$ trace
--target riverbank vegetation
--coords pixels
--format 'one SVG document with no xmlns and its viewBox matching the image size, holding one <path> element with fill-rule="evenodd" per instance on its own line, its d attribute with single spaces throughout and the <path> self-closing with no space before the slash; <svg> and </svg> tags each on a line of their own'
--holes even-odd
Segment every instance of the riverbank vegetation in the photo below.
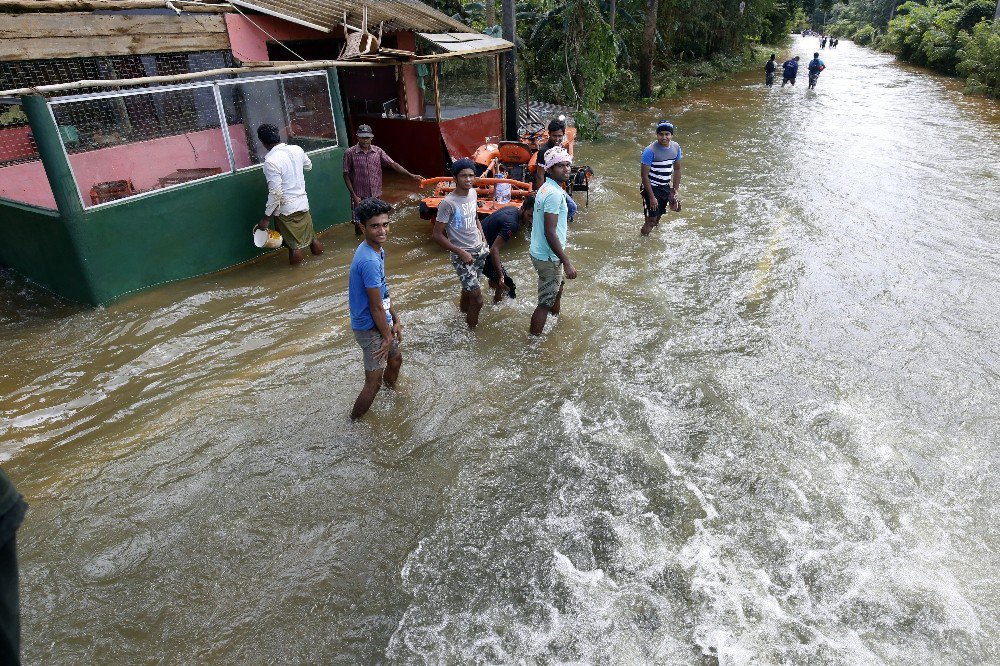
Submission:
<svg viewBox="0 0 1000 666">
<path fill-rule="evenodd" d="M 902 60 L 947 74 L 964 78 L 969 91 L 1000 98 L 1000 17 L 1000 3 L 992 0 L 911 0 L 900 4 L 894 0 L 852 0 L 850 4 L 833 7 L 825 30 L 830 34 L 847 38 L 861 44 L 892 53 Z"/>
<path fill-rule="evenodd" d="M 584 136 L 597 133 L 595 110 L 602 101 L 630 101 L 663 97 L 704 81 L 718 79 L 732 72 L 762 64 L 761 45 L 780 43 L 803 13 L 796 0 L 518 0 L 516 6 L 520 80 L 530 98 L 568 105 L 578 110 L 576 116 L 580 133 Z M 430 4 L 480 30 L 500 36 L 501 0 L 438 0 Z"/>
</svg>

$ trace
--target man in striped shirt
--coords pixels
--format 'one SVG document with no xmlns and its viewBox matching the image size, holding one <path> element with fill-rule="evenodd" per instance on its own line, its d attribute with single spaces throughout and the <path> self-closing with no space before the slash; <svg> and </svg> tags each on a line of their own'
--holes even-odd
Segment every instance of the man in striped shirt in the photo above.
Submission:
<svg viewBox="0 0 1000 666">
<path fill-rule="evenodd" d="M 669 205 L 670 210 L 679 211 L 681 207 L 676 195 L 680 184 L 682 151 L 678 143 L 673 140 L 675 128 L 671 122 L 664 120 L 658 123 L 656 130 L 657 139 L 643 150 L 641 161 L 641 179 L 640 192 L 643 203 L 645 219 L 641 232 L 644 236 L 648 235 L 657 224 Z"/>
<path fill-rule="evenodd" d="M 362 234 L 362 227 L 353 210 L 363 200 L 370 197 L 382 198 L 382 167 L 387 166 L 418 181 L 424 180 L 422 176 L 411 173 L 393 160 L 379 147 L 373 145 L 373 132 L 371 126 L 363 124 L 358 127 L 357 132 L 358 143 L 345 151 L 343 163 L 344 179 L 351 197 L 351 205 L 356 234 Z"/>
</svg>

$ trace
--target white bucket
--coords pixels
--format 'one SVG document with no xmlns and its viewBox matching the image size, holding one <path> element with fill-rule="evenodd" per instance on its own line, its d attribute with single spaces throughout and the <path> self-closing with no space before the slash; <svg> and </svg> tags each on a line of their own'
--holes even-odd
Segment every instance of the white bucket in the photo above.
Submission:
<svg viewBox="0 0 1000 666">
<path fill-rule="evenodd" d="M 253 232 L 253 241 L 255 245 L 260 248 L 266 248 L 271 249 L 280 247 L 283 241 L 281 234 L 276 231 L 268 229 L 261 229 L 255 225 Z"/>
</svg>

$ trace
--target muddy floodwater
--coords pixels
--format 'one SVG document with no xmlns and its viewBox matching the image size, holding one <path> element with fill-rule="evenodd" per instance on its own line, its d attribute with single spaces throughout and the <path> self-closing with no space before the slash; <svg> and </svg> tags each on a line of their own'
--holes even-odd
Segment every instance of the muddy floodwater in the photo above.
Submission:
<svg viewBox="0 0 1000 666">
<path fill-rule="evenodd" d="M 536 281 L 523 238 L 505 247 L 505 261 L 519 287 L 517 300 L 484 308 L 479 329 L 470 334 L 457 308 L 458 283 L 411 197 L 398 210 L 385 251 L 394 304 L 406 326 L 400 387 L 380 395 L 366 419 L 351 425 L 346 416 L 362 382 L 361 357 L 348 323 L 347 270 L 357 239 L 346 225 L 324 234 L 327 253 L 290 269 L 282 253 L 225 273 L 173 284 L 94 310 L 67 305 L 10 275 L 0 276 L 0 456 L 32 507 L 18 537 L 22 577 L 23 653 L 27 664 L 725 664 L 995 664 L 1000 662 L 1000 480 L 1000 104 L 962 95 L 958 84 L 846 43 L 822 53 L 827 66 L 816 91 L 806 91 L 804 67 L 796 88 L 764 88 L 763 73 L 740 76 L 649 107 L 611 108 L 603 116 L 606 140 L 578 144 L 577 157 L 597 172 L 589 203 L 570 230 L 569 252 L 580 274 L 567 288 L 561 317 L 534 343 L 526 335 Z M 675 121 L 684 155 L 683 210 L 640 239 L 638 156 L 661 116 Z M 788 52 L 809 59 L 819 40 L 796 39 Z"/>
</svg>

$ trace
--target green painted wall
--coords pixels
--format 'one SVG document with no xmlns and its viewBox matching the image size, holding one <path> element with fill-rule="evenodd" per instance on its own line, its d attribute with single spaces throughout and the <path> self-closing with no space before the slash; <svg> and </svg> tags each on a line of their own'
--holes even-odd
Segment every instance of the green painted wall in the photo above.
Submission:
<svg viewBox="0 0 1000 666">
<path fill-rule="evenodd" d="M 262 169 L 258 167 L 83 211 L 79 216 L 63 217 L 56 213 L 0 200 L 0 223 L 5 241 L 0 246 L 0 263 L 74 301 L 97 305 L 107 303 L 128 293 L 167 282 L 199 276 L 249 261 L 268 252 L 254 247 L 251 237 L 252 228 L 263 216 L 267 188 Z M 343 179 L 343 149 L 338 148 L 310 155 L 313 167 L 305 176 L 315 228 L 318 232 L 351 219 L 348 194 Z"/>
<path fill-rule="evenodd" d="M 0 199 L 0 237 L 4 238 L 0 246 L 0 264 L 25 276 L 47 289 L 77 302 L 93 303 L 89 287 L 86 282 L 73 241 L 59 213 Z"/>
<path fill-rule="evenodd" d="M 261 168 L 254 168 L 96 209 L 85 211 L 81 220 L 68 224 L 80 255 L 85 258 L 84 269 L 92 286 L 92 302 L 105 303 L 133 291 L 165 282 L 193 277 L 227 268 L 265 254 L 251 243 L 252 228 L 263 216 L 268 189 Z M 313 169 L 306 173 L 306 186 L 315 227 L 318 232 L 350 219 L 349 197 L 342 177 L 343 149 L 335 149 L 311 155 Z"/>
<path fill-rule="evenodd" d="M 96 305 L 107 303 L 131 292 L 232 267 L 268 253 L 252 244 L 252 227 L 262 219 L 268 189 L 260 166 L 91 209 L 82 209 L 56 127 L 45 102 L 39 95 L 22 98 L 59 209 L 58 213 L 0 199 L 0 265 L 7 266 L 70 300 Z M 334 148 L 309 155 L 314 168 L 305 174 L 312 215 L 317 232 L 351 219 L 348 193 L 343 180 L 343 148 Z M 347 144 L 339 95 L 335 93 L 333 110 L 339 136 Z M 332 69 L 327 75 L 335 87 L 336 75 Z"/>
</svg>

